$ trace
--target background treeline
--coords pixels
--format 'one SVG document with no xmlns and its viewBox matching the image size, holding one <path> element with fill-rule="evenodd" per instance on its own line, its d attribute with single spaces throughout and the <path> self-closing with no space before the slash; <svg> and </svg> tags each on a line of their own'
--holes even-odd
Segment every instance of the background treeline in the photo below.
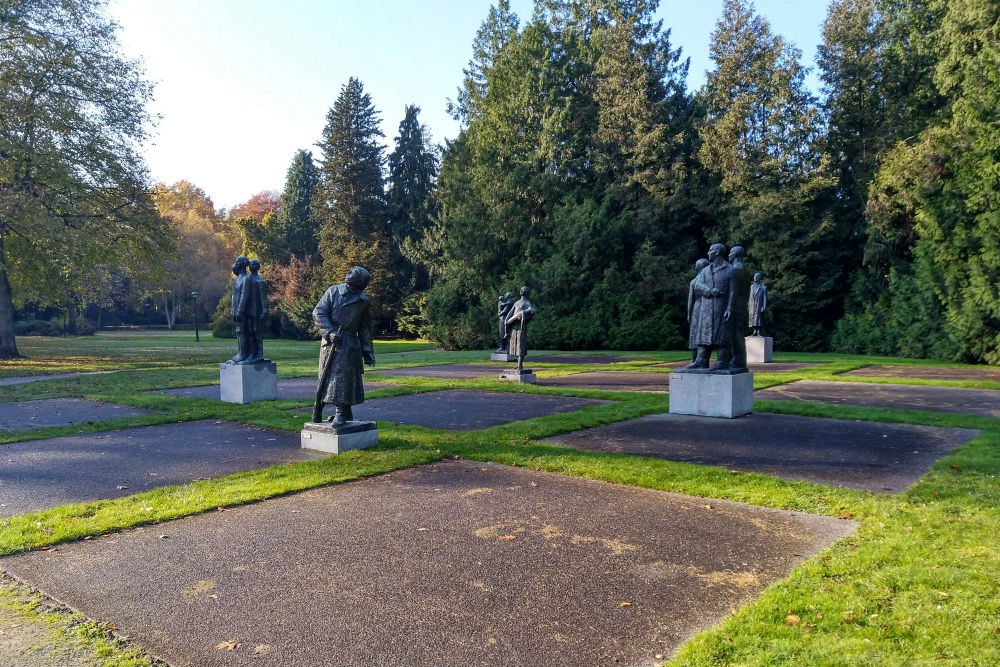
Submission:
<svg viewBox="0 0 1000 667">
<path fill-rule="evenodd" d="M 711 69 L 699 90 L 687 89 L 687 61 L 655 16 L 657 2 L 638 0 L 537 0 L 531 17 L 517 17 L 503 0 L 491 9 L 473 40 L 473 56 L 450 109 L 462 128 L 444 147 L 435 146 L 412 105 L 386 149 L 377 108 L 356 78 L 342 86 L 315 149 L 294 154 L 282 193 L 260 193 L 232 211 L 217 212 L 203 192 L 188 182 L 153 188 L 152 199 L 176 244 L 164 271 L 111 269 L 100 276 L 108 286 L 75 286 L 68 302 L 135 319 L 153 312 L 169 325 L 196 302 L 219 336 L 228 333 L 226 277 L 236 253 L 260 257 L 274 307 L 268 325 L 272 335 L 309 337 L 311 309 L 321 292 L 357 263 L 369 267 L 380 332 L 428 336 L 451 349 L 492 346 L 497 295 L 529 284 L 539 313 L 531 328 L 533 348 L 683 348 L 684 306 L 694 263 L 713 241 L 746 247 L 748 270 L 765 274 L 773 320 L 767 329 L 784 349 L 878 353 L 1000 363 L 1000 5 L 993 0 L 832 0 L 818 53 L 819 95 L 809 89 L 800 51 L 776 34 L 748 0 L 726 0 L 710 41 Z M 65 300 L 30 299 L 20 312 Z"/>
</svg>

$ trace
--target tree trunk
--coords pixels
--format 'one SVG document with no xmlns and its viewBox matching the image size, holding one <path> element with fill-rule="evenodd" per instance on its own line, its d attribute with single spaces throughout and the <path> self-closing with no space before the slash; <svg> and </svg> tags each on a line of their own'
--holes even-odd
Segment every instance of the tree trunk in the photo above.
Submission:
<svg viewBox="0 0 1000 667">
<path fill-rule="evenodd" d="M 164 292 L 163 297 L 164 311 L 167 325 L 169 330 L 173 329 L 178 314 L 179 308 L 176 304 L 176 300 L 172 292 Z"/>
<path fill-rule="evenodd" d="M 12 301 L 12 294 L 6 271 L 6 262 L 2 234 L 0 234 L 0 359 L 16 358 L 20 356 L 16 345 L 14 329 L 14 309 Z"/>
</svg>

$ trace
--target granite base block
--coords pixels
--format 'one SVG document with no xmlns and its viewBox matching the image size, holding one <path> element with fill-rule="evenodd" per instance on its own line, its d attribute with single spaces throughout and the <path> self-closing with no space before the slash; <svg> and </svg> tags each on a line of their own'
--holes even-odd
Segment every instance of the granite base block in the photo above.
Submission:
<svg viewBox="0 0 1000 667">
<path fill-rule="evenodd" d="M 516 371 L 507 371 L 499 374 L 499 380 L 504 381 L 535 384 L 537 383 L 537 375 L 532 372 L 528 371 L 520 373 Z"/>
<path fill-rule="evenodd" d="M 301 447 L 336 454 L 347 450 L 367 448 L 378 445 L 378 430 L 375 422 L 350 421 L 338 430 L 326 423 L 306 422 L 301 432 Z"/>
<path fill-rule="evenodd" d="M 768 363 L 772 362 L 773 348 L 773 338 L 761 336 L 745 336 L 747 363 Z"/>
<path fill-rule="evenodd" d="M 251 364 L 239 364 L 227 362 L 220 364 L 220 399 L 224 402 L 243 404 L 266 400 L 276 400 L 278 396 L 276 364 L 272 362 L 267 362 Z"/>
<path fill-rule="evenodd" d="M 516 362 L 518 357 L 502 352 L 493 352 L 490 357 L 490 361 L 509 362 Z"/>
<path fill-rule="evenodd" d="M 669 388 L 670 394 L 669 413 L 714 417 L 733 418 L 753 412 L 753 373 L 725 374 L 673 372 L 670 376 Z"/>
</svg>

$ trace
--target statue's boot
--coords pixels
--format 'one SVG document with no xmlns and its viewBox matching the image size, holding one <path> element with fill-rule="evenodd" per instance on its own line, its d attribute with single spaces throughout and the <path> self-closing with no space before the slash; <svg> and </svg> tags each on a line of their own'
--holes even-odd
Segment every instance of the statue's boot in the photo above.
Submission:
<svg viewBox="0 0 1000 667">
<path fill-rule="evenodd" d="M 689 369 L 701 369 L 708 368 L 708 349 L 702 345 L 697 348 L 697 353 L 693 362 L 685 368 Z"/>
<path fill-rule="evenodd" d="M 345 405 L 340 408 L 344 416 L 345 421 L 349 422 L 354 420 L 352 409 L 351 405 Z"/>
<path fill-rule="evenodd" d="M 330 425 L 334 427 L 342 426 L 346 423 L 347 419 L 344 408 L 348 406 L 337 405 L 336 408 L 335 413 L 330 422 Z"/>
<path fill-rule="evenodd" d="M 322 411 L 324 404 L 323 402 L 316 402 L 313 407 L 312 422 L 315 423 L 322 423 Z"/>
</svg>

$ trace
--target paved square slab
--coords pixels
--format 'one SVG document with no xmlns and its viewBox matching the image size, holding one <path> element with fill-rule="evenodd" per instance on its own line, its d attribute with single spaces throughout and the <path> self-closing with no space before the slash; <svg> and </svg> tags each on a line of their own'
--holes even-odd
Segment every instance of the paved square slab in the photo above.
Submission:
<svg viewBox="0 0 1000 667">
<path fill-rule="evenodd" d="M 816 363 L 792 362 L 770 362 L 766 363 L 752 363 L 748 364 L 748 370 L 754 373 L 778 373 L 789 372 L 820 365 Z M 688 365 L 691 361 L 678 361 L 652 365 L 651 367 L 659 367 L 680 368 Z"/>
<path fill-rule="evenodd" d="M 421 467 L 123 533 L 3 559 L 0 567 L 98 620 L 115 625 L 148 650 L 175 665 L 582 665 L 651 664 L 657 654 L 668 654 L 695 631 L 720 620 L 801 561 L 854 530 L 855 524 L 835 519 L 696 498 L 488 464 L 457 462 Z M 241 643 L 233 652 L 216 648 L 225 641 Z"/>
<path fill-rule="evenodd" d="M 978 367 L 969 368 L 951 367 L 872 365 L 839 374 L 847 376 L 876 377 L 894 377 L 939 380 L 974 381 L 993 381 L 1000 382 L 1000 368 Z"/>
<path fill-rule="evenodd" d="M 303 378 L 287 378 L 278 380 L 278 399 L 314 398 L 316 392 L 317 380 L 313 376 Z M 213 384 L 153 391 L 149 393 L 159 393 L 188 398 L 202 398 L 220 400 L 220 385 Z M 364 386 L 366 392 L 384 388 L 390 388 L 398 386 L 394 384 L 365 381 Z"/>
<path fill-rule="evenodd" d="M 0 403 L 0 430 L 16 430 L 52 426 L 62 426 L 89 421 L 95 421 L 135 415 L 149 414 L 153 411 L 121 405 L 73 398 L 60 398 Z"/>
<path fill-rule="evenodd" d="M 552 355 L 531 355 L 525 358 L 525 363 L 550 363 L 573 364 L 608 364 L 631 361 L 649 360 L 649 357 L 635 356 L 630 356 L 589 354 L 554 354 Z"/>
<path fill-rule="evenodd" d="M 611 401 L 530 394 L 465 390 L 456 389 L 379 399 L 374 399 L 353 407 L 355 419 L 394 422 L 431 428 L 464 431 L 490 427 L 547 415 L 574 411 L 588 406 L 609 404 Z"/>
<path fill-rule="evenodd" d="M 586 450 L 637 455 L 764 473 L 793 481 L 809 481 L 829 485 L 881 492 L 901 492 L 922 476 L 933 463 L 979 433 L 975 430 L 813 418 L 763 413 L 755 413 L 733 420 L 675 414 L 662 414 L 552 437 L 545 440 Z"/>
<path fill-rule="evenodd" d="M 300 447 L 299 434 L 225 422 L 197 421 L 0 445 L 0 516 L 11 516 L 50 508 L 69 503 L 125 496 L 160 486 L 184 483 L 201 478 L 216 477 L 277 464 L 322 457 Z"/>
<path fill-rule="evenodd" d="M 1000 391 L 917 385 L 901 385 L 860 382 L 838 382 L 802 380 L 755 392 L 755 399 L 807 401 L 886 408 L 921 410 L 950 413 L 964 413 L 1000 417 Z"/>
<path fill-rule="evenodd" d="M 670 374 L 628 371 L 596 371 L 563 376 L 542 378 L 536 383 L 540 386 L 551 386 L 622 391 L 667 392 Z"/>
<path fill-rule="evenodd" d="M 473 379 L 481 377 L 498 377 L 501 371 L 512 367 L 516 364 L 508 364 L 487 365 L 471 364 L 443 364 L 412 367 L 370 372 L 365 374 L 376 375 L 388 375 L 410 377 L 420 377 L 450 379 Z"/>
</svg>

